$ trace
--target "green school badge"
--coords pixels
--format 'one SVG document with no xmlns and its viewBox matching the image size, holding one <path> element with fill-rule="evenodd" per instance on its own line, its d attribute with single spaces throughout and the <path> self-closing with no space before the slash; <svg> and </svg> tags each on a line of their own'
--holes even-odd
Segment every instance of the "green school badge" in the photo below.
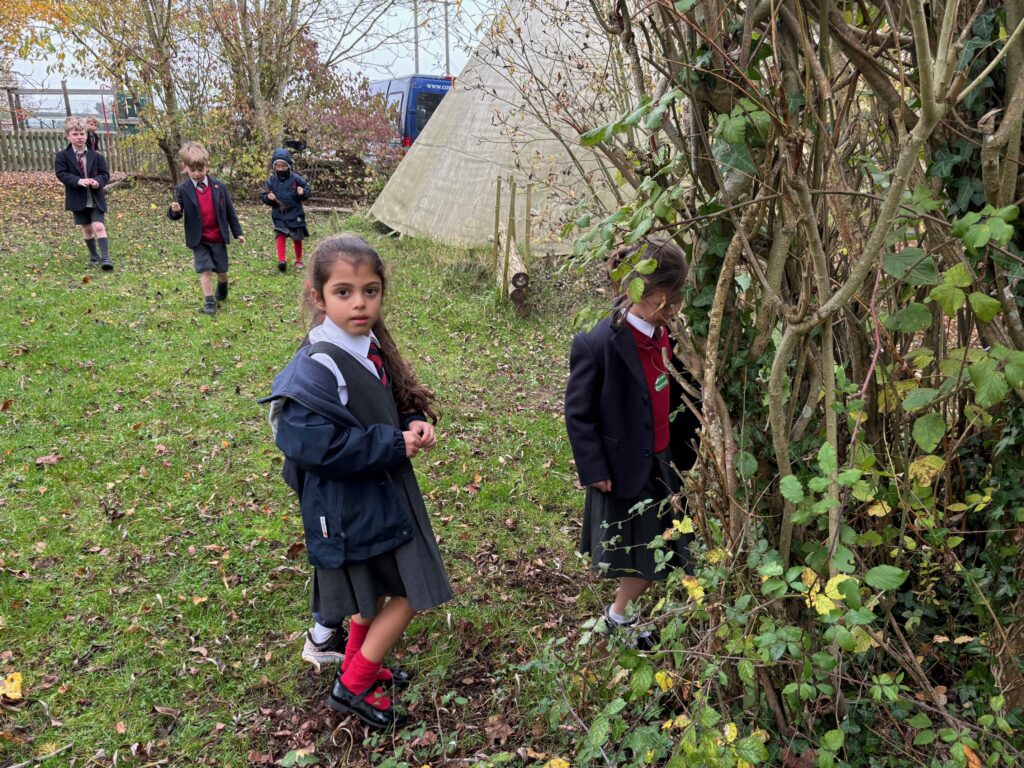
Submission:
<svg viewBox="0 0 1024 768">
<path fill-rule="evenodd" d="M 659 392 L 665 388 L 668 384 L 668 377 L 666 373 L 661 373 L 657 378 L 655 382 L 655 391 Z"/>
</svg>

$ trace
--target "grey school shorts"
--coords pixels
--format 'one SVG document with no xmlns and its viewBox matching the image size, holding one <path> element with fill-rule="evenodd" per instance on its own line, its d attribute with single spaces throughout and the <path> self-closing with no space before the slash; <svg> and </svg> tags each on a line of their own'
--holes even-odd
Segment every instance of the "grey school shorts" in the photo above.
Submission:
<svg viewBox="0 0 1024 768">
<path fill-rule="evenodd" d="M 91 206 L 84 209 L 76 211 L 72 211 L 74 223 L 82 226 L 94 223 L 104 223 L 104 212 L 95 206 Z"/>
<path fill-rule="evenodd" d="M 193 250 L 195 269 L 196 273 L 213 272 L 220 274 L 228 272 L 228 259 L 226 243 L 211 243 L 203 241 Z"/>
</svg>

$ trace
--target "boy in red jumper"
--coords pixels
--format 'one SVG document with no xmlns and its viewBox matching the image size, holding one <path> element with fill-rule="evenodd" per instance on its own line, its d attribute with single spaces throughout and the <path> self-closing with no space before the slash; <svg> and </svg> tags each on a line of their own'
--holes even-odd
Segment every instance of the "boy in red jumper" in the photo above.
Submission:
<svg viewBox="0 0 1024 768">
<path fill-rule="evenodd" d="M 175 188 L 175 199 L 168 208 L 167 217 L 173 220 L 184 219 L 186 245 L 193 250 L 195 271 L 200 274 L 200 282 L 204 297 L 203 312 L 208 315 L 216 313 L 217 301 L 224 301 L 228 294 L 228 266 L 227 245 L 232 235 L 242 244 L 245 239 L 227 187 L 220 180 L 208 175 L 209 157 L 207 150 L 197 142 L 187 142 L 180 151 L 179 158 L 188 177 Z M 213 273 L 217 273 L 217 289 L 214 295 Z"/>
</svg>

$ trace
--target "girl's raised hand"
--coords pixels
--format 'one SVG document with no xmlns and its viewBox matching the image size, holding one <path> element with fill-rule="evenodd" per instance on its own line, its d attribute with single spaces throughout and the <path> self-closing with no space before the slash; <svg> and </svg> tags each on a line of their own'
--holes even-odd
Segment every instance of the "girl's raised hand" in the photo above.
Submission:
<svg viewBox="0 0 1024 768">
<path fill-rule="evenodd" d="M 402 432 L 405 443 L 405 450 L 407 458 L 412 458 L 417 454 L 421 447 L 420 436 L 411 430 Z"/>
<path fill-rule="evenodd" d="M 428 422 L 422 421 L 414 421 L 410 426 L 410 430 L 419 436 L 421 449 L 426 450 L 432 449 L 436 443 L 436 439 L 434 426 Z"/>
</svg>

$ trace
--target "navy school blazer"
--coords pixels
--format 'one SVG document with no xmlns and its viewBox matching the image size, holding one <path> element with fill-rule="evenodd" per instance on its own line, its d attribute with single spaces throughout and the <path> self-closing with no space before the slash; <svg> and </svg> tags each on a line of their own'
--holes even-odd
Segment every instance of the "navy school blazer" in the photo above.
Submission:
<svg viewBox="0 0 1024 768">
<path fill-rule="evenodd" d="M 570 372 L 565 397 L 565 422 L 580 482 L 584 486 L 607 479 L 612 481 L 612 496 L 619 499 L 634 499 L 640 492 L 652 471 L 654 436 L 649 390 L 629 324 L 623 320 L 617 328 L 612 321 L 617 312 L 598 323 L 590 332 L 578 334 L 573 339 L 570 356 Z M 670 414 L 676 414 L 670 425 L 672 459 L 680 470 L 690 469 L 696 459 L 692 444 L 696 439 L 700 421 L 683 405 L 681 385 L 670 375 Z"/>
<path fill-rule="evenodd" d="M 191 178 L 187 177 L 175 187 L 175 199 L 183 209 L 176 213 L 168 207 L 167 216 L 172 220 L 178 220 L 184 217 L 185 238 L 186 246 L 193 249 L 198 247 L 202 241 L 202 221 L 195 187 Z M 224 243 L 229 243 L 231 234 L 237 239 L 244 234 L 233 205 L 229 191 L 222 181 L 208 175 L 207 180 L 210 187 L 219 227 Z"/>
<path fill-rule="evenodd" d="M 309 562 L 315 567 L 337 568 L 391 551 L 413 538 L 409 514 L 401 503 L 387 471 L 407 462 L 403 432 L 387 423 L 364 426 L 339 402 L 337 381 L 331 371 L 310 357 L 310 347 L 303 347 L 274 381 L 271 394 L 259 402 L 286 399 L 277 423 L 276 445 L 297 468 L 293 487 L 299 494 Z"/>
<path fill-rule="evenodd" d="M 86 176 L 82 175 L 75 151 L 70 143 L 67 147 L 55 155 L 54 167 L 56 176 L 65 186 L 65 211 L 81 211 L 87 207 L 88 197 L 87 188 L 79 186 L 78 182 L 83 178 L 97 179 L 99 187 L 91 190 L 96 208 L 105 213 L 107 209 L 104 188 L 109 182 L 109 172 L 107 163 L 103 155 L 87 148 L 85 153 L 86 165 Z"/>
</svg>

